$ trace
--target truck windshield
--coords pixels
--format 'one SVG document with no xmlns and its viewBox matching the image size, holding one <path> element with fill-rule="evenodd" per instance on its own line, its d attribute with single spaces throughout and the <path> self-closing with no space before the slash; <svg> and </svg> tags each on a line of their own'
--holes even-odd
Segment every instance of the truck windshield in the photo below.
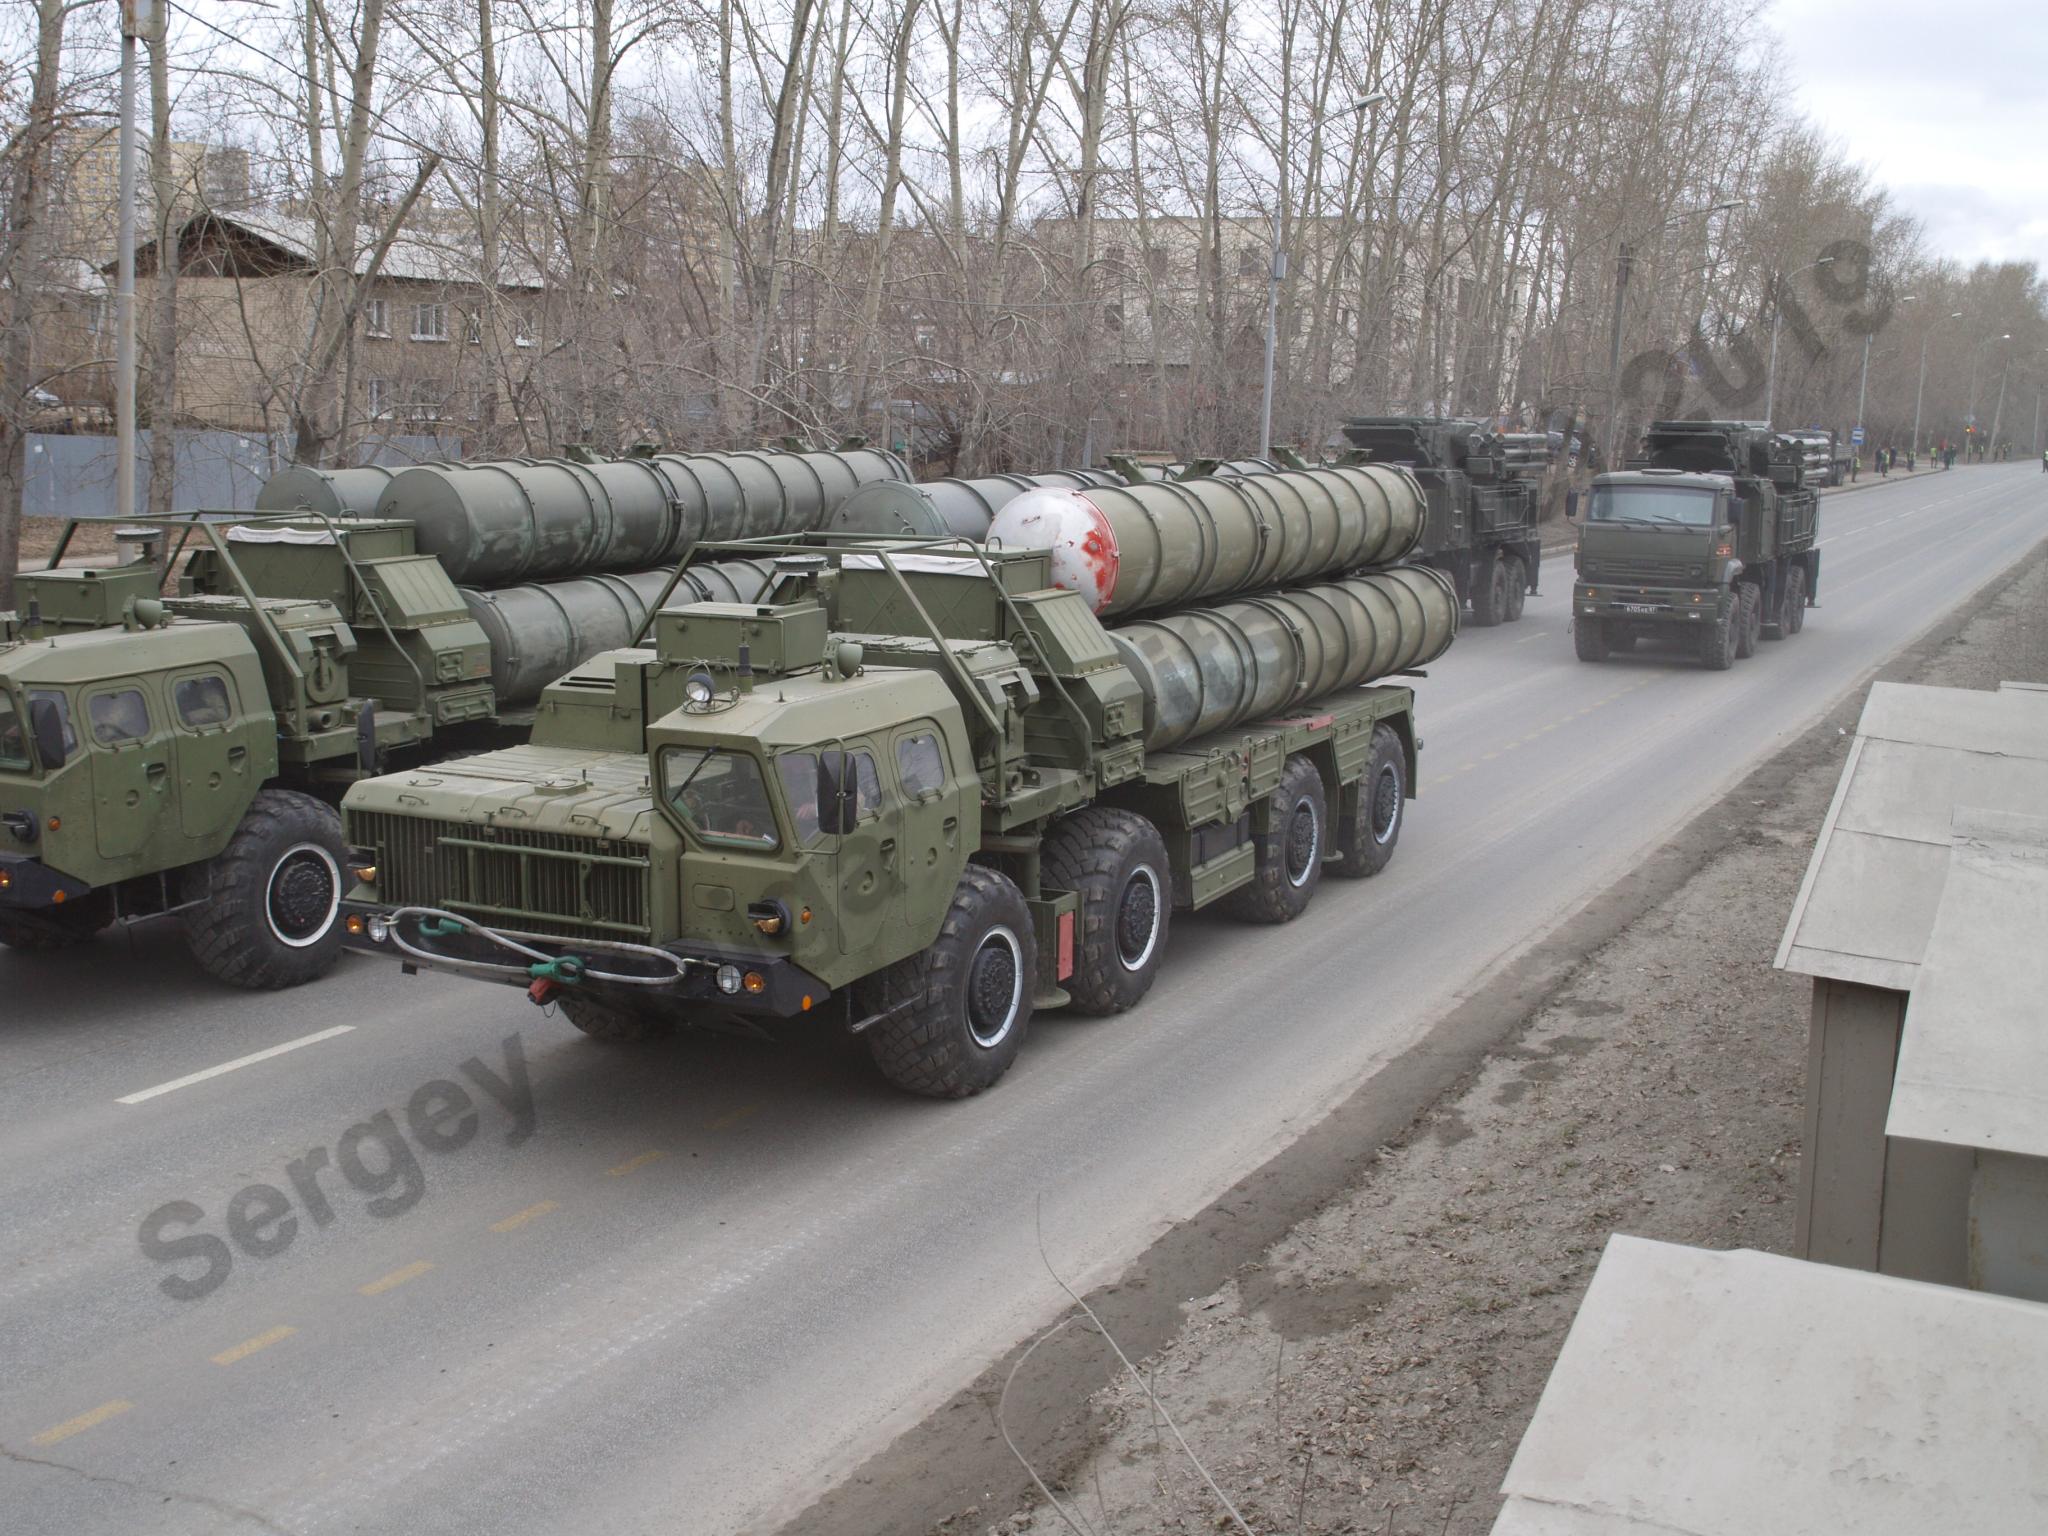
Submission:
<svg viewBox="0 0 2048 1536">
<path fill-rule="evenodd" d="M 707 843 L 771 852 L 780 845 L 776 824 L 760 767 L 753 758 L 717 748 L 667 747 L 661 752 L 660 773 L 663 797 L 693 831 Z"/>
<path fill-rule="evenodd" d="M 30 766 L 25 721 L 10 694 L 0 690 L 0 769 L 26 769 Z"/>
<path fill-rule="evenodd" d="M 1685 527 L 1708 528 L 1714 526 L 1715 491 L 1693 487 L 1625 486 L 1594 486 L 1587 520 L 1610 523 L 1644 523 Z"/>
</svg>

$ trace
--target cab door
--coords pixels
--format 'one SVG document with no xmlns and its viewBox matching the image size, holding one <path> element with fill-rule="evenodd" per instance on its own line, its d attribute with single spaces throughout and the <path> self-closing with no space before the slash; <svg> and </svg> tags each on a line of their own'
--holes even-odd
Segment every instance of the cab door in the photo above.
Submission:
<svg viewBox="0 0 2048 1536">
<path fill-rule="evenodd" d="M 95 835 L 100 854 L 109 860 L 142 856 L 175 822 L 175 786 L 171 770 L 170 743 L 160 699 L 146 682 L 137 679 L 89 691 L 83 698 L 83 737 L 90 755 L 95 805 Z"/>
<path fill-rule="evenodd" d="M 886 786 L 875 742 L 851 738 L 842 744 L 853 773 L 856 805 L 854 826 L 839 836 L 836 856 L 838 883 L 838 928 L 842 953 L 853 955 L 873 948 L 897 903 L 901 875 L 898 802 Z"/>
<path fill-rule="evenodd" d="M 913 931 L 935 935 L 954 896 L 961 838 L 960 804 L 944 739 L 933 721 L 921 721 L 897 731 L 892 738 L 891 756 L 902 800 L 902 861 L 904 888 L 904 915 Z"/>
<path fill-rule="evenodd" d="M 214 846 L 231 831 L 257 788 L 249 780 L 251 764 L 233 679 L 219 668 L 208 668 L 174 675 L 169 681 L 169 698 L 181 828 L 188 841 Z"/>
</svg>

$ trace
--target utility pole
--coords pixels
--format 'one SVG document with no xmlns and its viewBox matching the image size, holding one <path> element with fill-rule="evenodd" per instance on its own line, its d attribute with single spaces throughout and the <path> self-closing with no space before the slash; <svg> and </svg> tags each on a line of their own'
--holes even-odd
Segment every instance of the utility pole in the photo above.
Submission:
<svg viewBox="0 0 2048 1536">
<path fill-rule="evenodd" d="M 126 518 L 135 514 L 137 428 L 136 423 L 136 342 L 134 308 L 137 156 L 136 104 L 138 42 L 149 33 L 155 0 L 121 0 L 120 114 L 117 141 L 118 169 L 115 408 L 117 449 L 115 515 Z"/>
<path fill-rule="evenodd" d="M 1784 284 L 1802 273 L 1835 262 L 1835 257 L 1824 257 L 1773 280 L 1772 288 L 1773 312 L 1764 419 L 1767 424 L 1772 423 L 1775 397 L 1775 381 L 1780 323 L 1782 316 L 1781 296 Z M 1866 342 L 1866 373 L 1867 369 L 1867 346 Z"/>
<path fill-rule="evenodd" d="M 1852 440 L 1856 449 L 1856 457 L 1860 459 L 1861 440 L 1864 434 L 1868 371 L 1871 348 L 1874 333 L 1867 333 L 1864 342 L 1859 389 L 1859 398 L 1855 424 L 1858 436 Z"/>
<path fill-rule="evenodd" d="M 1615 294 L 1611 330 L 1608 404 L 1607 441 L 1602 470 L 1610 470 L 1614 467 L 1618 447 L 1620 378 L 1625 296 L 1633 268 L 1634 248 L 1628 241 L 1621 241 L 1617 254 Z"/>
<path fill-rule="evenodd" d="M 1922 406 L 1929 345 L 1932 333 L 1931 327 L 1923 336 L 1923 345 L 1916 391 L 1916 406 L 1913 439 L 1914 452 L 1918 453 L 1922 415 Z M 1953 312 L 1947 317 L 1951 320 L 1962 319 L 1962 312 Z"/>
</svg>

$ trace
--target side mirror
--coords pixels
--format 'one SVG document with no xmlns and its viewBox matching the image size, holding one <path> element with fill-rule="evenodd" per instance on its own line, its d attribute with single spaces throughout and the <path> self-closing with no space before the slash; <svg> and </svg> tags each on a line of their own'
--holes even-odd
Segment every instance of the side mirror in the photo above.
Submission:
<svg viewBox="0 0 2048 1536">
<path fill-rule="evenodd" d="M 850 756 L 843 751 L 824 751 L 819 754 L 816 787 L 816 798 L 820 832 L 825 835 L 843 835 L 853 830 L 856 824 L 857 810 L 855 769 Z"/>
<path fill-rule="evenodd" d="M 29 709 L 31 728 L 39 760 L 45 769 L 53 769 L 62 765 L 66 759 L 65 733 L 63 721 L 55 704 L 47 699 L 31 700 Z"/>
<path fill-rule="evenodd" d="M 1579 491 L 1573 490 L 1566 493 L 1564 515 L 1566 519 L 1573 520 L 1577 519 L 1579 502 Z"/>
</svg>

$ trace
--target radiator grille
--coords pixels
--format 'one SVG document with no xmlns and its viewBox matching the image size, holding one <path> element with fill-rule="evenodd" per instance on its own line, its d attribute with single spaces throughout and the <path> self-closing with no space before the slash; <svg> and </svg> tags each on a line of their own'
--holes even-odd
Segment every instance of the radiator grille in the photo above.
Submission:
<svg viewBox="0 0 2048 1536">
<path fill-rule="evenodd" d="M 1582 565 L 1580 574 L 1584 579 L 1614 582 L 1633 582 L 1652 585 L 1678 583 L 1697 578 L 1704 573 L 1699 563 L 1679 560 L 1629 559 L 1602 558 Z"/>
<path fill-rule="evenodd" d="M 649 863 L 643 846 L 556 833 L 477 825 L 376 812 L 351 811 L 348 818 L 350 842 L 377 851 L 380 890 L 387 904 L 441 907 L 496 926 L 563 938 L 648 938 Z"/>
</svg>

